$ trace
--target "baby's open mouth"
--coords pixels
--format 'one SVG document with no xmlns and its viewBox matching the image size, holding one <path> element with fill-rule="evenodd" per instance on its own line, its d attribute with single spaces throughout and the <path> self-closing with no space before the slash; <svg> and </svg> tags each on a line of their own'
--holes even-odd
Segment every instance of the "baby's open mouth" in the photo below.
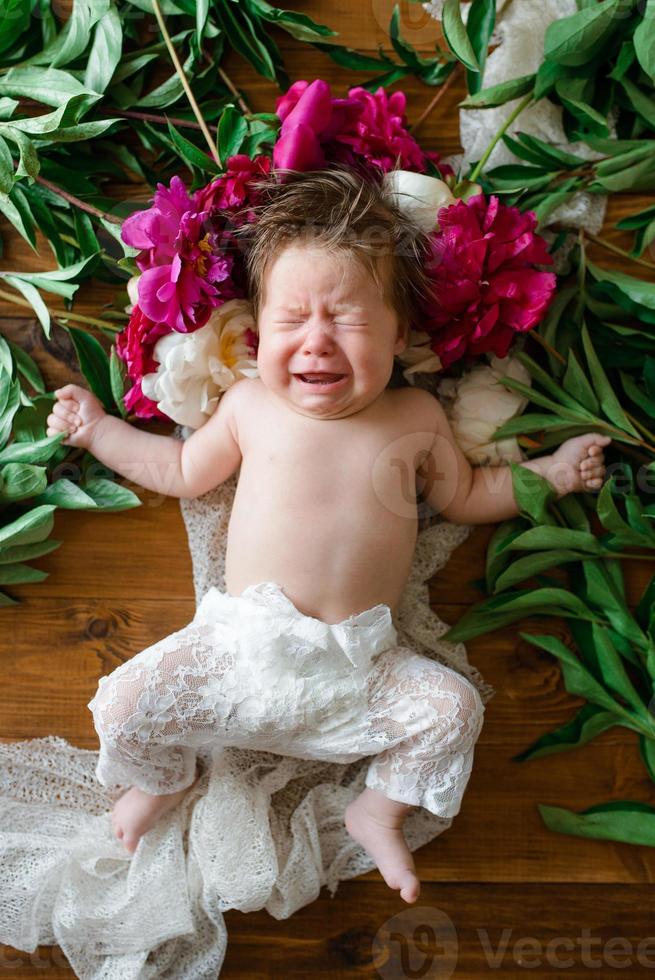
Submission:
<svg viewBox="0 0 655 980">
<path fill-rule="evenodd" d="M 316 384 L 330 384 L 342 379 L 346 375 L 333 373 L 322 372 L 320 373 L 315 373 L 301 374 L 295 375 L 304 382 Z"/>
</svg>

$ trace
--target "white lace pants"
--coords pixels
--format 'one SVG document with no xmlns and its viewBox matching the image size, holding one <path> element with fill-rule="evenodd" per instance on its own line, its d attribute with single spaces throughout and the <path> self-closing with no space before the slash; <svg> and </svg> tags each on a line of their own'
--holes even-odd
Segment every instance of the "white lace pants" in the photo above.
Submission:
<svg viewBox="0 0 655 980">
<path fill-rule="evenodd" d="M 136 786 L 152 795 L 168 794 L 190 786 L 196 775 L 196 748 L 234 746 L 298 757 L 345 764 L 372 755 L 365 784 L 395 801 L 421 806 L 445 818 L 457 815 L 471 771 L 475 744 L 482 726 L 484 706 L 476 687 L 459 673 L 399 645 L 389 606 L 381 604 L 333 625 L 302 614 L 275 582 L 261 582 L 235 597 L 211 587 L 189 625 L 147 648 L 102 679 L 90 705 L 101 744 L 96 776 L 104 786 Z"/>
</svg>

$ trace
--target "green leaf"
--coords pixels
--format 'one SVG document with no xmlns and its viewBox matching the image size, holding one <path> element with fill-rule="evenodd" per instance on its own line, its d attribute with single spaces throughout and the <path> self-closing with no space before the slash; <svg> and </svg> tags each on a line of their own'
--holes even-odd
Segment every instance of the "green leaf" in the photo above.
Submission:
<svg viewBox="0 0 655 980">
<path fill-rule="evenodd" d="M 43 378 L 37 365 L 28 353 L 12 341 L 8 341 L 14 361 L 18 370 L 27 381 L 37 392 L 42 393 L 45 391 L 45 384 Z M 0 460 L 3 454 L 0 451 Z"/>
<path fill-rule="evenodd" d="M 101 400 L 106 411 L 111 412 L 114 404 L 111 387 L 108 355 L 97 339 L 90 334 L 69 324 L 66 328 L 70 335 L 74 345 L 80 366 L 81 371 L 94 394 Z"/>
<path fill-rule="evenodd" d="M 521 515 L 536 523 L 551 525 L 555 523 L 555 519 L 549 510 L 550 504 L 557 499 L 557 492 L 550 482 L 532 470 L 522 465 L 510 462 L 509 465 L 512 475 L 513 493 Z"/>
<path fill-rule="evenodd" d="M 320 37 L 339 36 L 337 32 L 324 25 L 316 23 L 307 15 L 274 7 L 261 0 L 249 0 L 249 6 L 259 17 L 275 24 L 286 31 L 298 40 L 302 41 L 311 42 Z"/>
<path fill-rule="evenodd" d="M 112 3 L 95 27 L 93 43 L 90 50 L 83 84 L 85 89 L 104 94 L 121 59 L 122 47 L 122 28 L 121 19 L 117 9 Z"/>
<path fill-rule="evenodd" d="M 34 310 L 46 336 L 50 339 L 50 314 L 37 289 L 30 283 L 15 275 L 5 274 L 1 276 L 7 283 L 19 291 L 28 301 Z"/>
<path fill-rule="evenodd" d="M 30 182 L 34 182 L 40 171 L 40 166 L 37 154 L 34 145 L 27 135 L 20 129 L 5 124 L 2 128 L 2 135 L 4 139 L 9 139 L 18 146 L 20 155 L 19 163 L 16 172 L 17 177 L 27 176 Z"/>
<path fill-rule="evenodd" d="M 469 92 L 477 92 L 482 88 L 483 76 L 490 39 L 494 29 L 496 17 L 496 0 L 473 0 L 469 9 L 466 27 L 466 31 L 470 40 L 473 51 L 479 65 L 479 72 L 467 70 L 467 85 Z"/>
<path fill-rule="evenodd" d="M 0 585 L 38 582 L 48 577 L 49 573 L 23 564 L 0 564 Z"/>
<path fill-rule="evenodd" d="M 442 28 L 445 40 L 455 57 L 471 71 L 480 72 L 480 66 L 462 19 L 459 0 L 446 0 L 443 7 L 442 16 Z"/>
<path fill-rule="evenodd" d="M 137 495 L 127 488 L 105 478 L 98 477 L 86 480 L 84 490 L 94 501 L 97 507 L 106 512 L 118 511 L 141 506 L 141 501 Z"/>
<path fill-rule="evenodd" d="M 655 0 L 647 0 L 641 21 L 634 32 L 633 39 L 634 49 L 638 60 L 644 72 L 650 77 L 651 81 L 655 84 Z"/>
<path fill-rule="evenodd" d="M 599 805 L 578 813 L 554 806 L 539 805 L 539 811 L 546 826 L 552 831 L 592 839 L 614 840 L 634 844 L 641 844 L 653 847 L 655 843 L 655 809 L 647 804 L 634 801 L 625 800 Z"/>
<path fill-rule="evenodd" d="M 570 408 L 590 420 L 595 422 L 595 415 L 586 409 L 579 399 L 552 379 L 550 375 L 525 352 L 517 352 L 516 356 L 520 363 L 526 367 L 534 380 L 535 380 L 560 403 Z"/>
<path fill-rule="evenodd" d="M 575 397 L 585 408 L 596 417 L 600 412 L 600 405 L 588 380 L 578 361 L 573 349 L 569 347 L 567 354 L 567 366 L 563 381 L 564 389 Z"/>
<path fill-rule="evenodd" d="M 537 552 L 514 561 L 497 578 L 494 587 L 491 591 L 495 595 L 543 572 L 550 568 L 558 567 L 568 562 L 581 560 L 585 558 L 584 553 L 562 549 L 556 549 L 551 551 Z"/>
<path fill-rule="evenodd" d="M 534 635 L 519 631 L 519 636 L 528 642 L 556 656 L 560 662 L 566 690 L 618 716 L 624 717 L 629 714 L 591 674 L 576 655 L 563 642 L 553 635 Z"/>
<path fill-rule="evenodd" d="M 217 143 L 218 151 L 221 162 L 225 165 L 230 157 L 238 153 L 242 142 L 246 135 L 248 127 L 246 121 L 231 103 L 224 110 L 220 118 L 218 126 Z"/>
<path fill-rule="evenodd" d="M 115 403 L 118 408 L 122 418 L 126 419 L 128 414 L 124 404 L 124 400 L 126 369 L 123 360 L 117 356 L 116 345 L 112 343 L 110 354 L 110 382 L 112 394 Z"/>
<path fill-rule="evenodd" d="M 9 564 L 18 561 L 24 561 L 40 557 L 57 549 L 63 542 L 52 539 L 40 542 L 36 542 L 32 544 L 12 546 L 4 548 L 0 548 L 0 564 Z"/>
<path fill-rule="evenodd" d="M 14 164 L 11 152 L 5 140 L 0 135 L 0 198 L 6 199 L 13 187 L 15 181 Z"/>
<path fill-rule="evenodd" d="M 56 508 L 51 505 L 42 505 L 34 508 L 3 527 L 0 527 L 0 545 L 5 546 L 9 544 L 16 545 L 24 545 L 41 541 L 48 537 L 52 529 L 54 521 L 53 512 Z"/>
<path fill-rule="evenodd" d="M 34 220 L 27 199 L 19 186 L 15 184 L 8 197 L 4 198 L 0 197 L 0 213 L 11 223 L 30 246 L 35 253 L 37 253 Z"/>
<path fill-rule="evenodd" d="M 17 462 L 41 463 L 46 462 L 55 454 L 65 437 L 63 432 L 51 437 L 46 437 L 32 441 L 18 442 L 13 442 L 0 451 L 0 465 Z"/>
<path fill-rule="evenodd" d="M 560 100 L 564 106 L 591 134 L 603 137 L 609 135 L 609 130 L 606 118 L 592 106 L 582 98 L 579 93 L 584 89 L 586 84 L 584 79 L 563 79 L 555 82 L 555 90 Z"/>
<path fill-rule="evenodd" d="M 587 743 L 602 732 L 623 723 L 613 713 L 593 704 L 585 704 L 578 711 L 573 718 L 558 729 L 543 735 L 522 752 L 512 757 L 513 761 L 519 762 L 577 748 Z"/>
<path fill-rule="evenodd" d="M 626 395 L 647 414 L 651 418 L 655 420 L 655 399 L 650 398 L 634 381 L 629 375 L 622 371 L 619 372 Z"/>
<path fill-rule="evenodd" d="M 587 259 L 586 266 L 597 281 L 597 288 L 603 292 L 607 293 L 624 309 L 649 323 L 655 323 L 655 283 L 635 278 L 614 270 L 602 269 Z"/>
<path fill-rule="evenodd" d="M 35 500 L 36 504 L 51 504 L 63 509 L 96 509 L 95 501 L 74 482 L 66 478 L 60 478 L 45 488 Z"/>
<path fill-rule="evenodd" d="M 172 124 L 168 120 L 168 127 L 169 133 L 173 142 L 183 159 L 193 167 L 197 167 L 204 172 L 214 174 L 218 174 L 223 171 L 210 156 L 180 134 Z"/>
<path fill-rule="evenodd" d="M 503 105 L 507 102 L 523 97 L 533 90 L 535 78 L 535 74 L 530 74 L 497 84 L 470 95 L 459 103 L 460 108 L 465 109 L 489 108 Z"/>
<path fill-rule="evenodd" d="M 565 66 L 582 66 L 598 54 L 605 42 L 609 40 L 616 29 L 615 15 L 623 8 L 622 0 L 605 0 L 567 17 L 559 17 L 549 24 L 544 37 L 544 55 L 549 60 Z"/>
<path fill-rule="evenodd" d="M 598 658 L 598 662 L 604 684 L 627 703 L 639 717 L 649 719 L 649 714 L 646 706 L 634 687 L 625 669 L 624 663 L 614 647 L 605 628 L 594 622 L 591 627 Z"/>
<path fill-rule="evenodd" d="M 5 504 L 35 496 L 42 493 L 47 484 L 46 468 L 26 463 L 11 462 L 5 465 L 0 472 L 0 503 Z"/>
<path fill-rule="evenodd" d="M 508 550 L 537 550 L 554 548 L 567 549 L 572 549 L 594 555 L 602 554 L 603 549 L 597 538 L 589 532 L 555 526 L 537 526 L 523 532 L 508 545 Z"/>
<path fill-rule="evenodd" d="M 0 9 L 0 52 L 4 52 L 11 48 L 17 39 L 29 26 L 33 4 L 33 0 L 4 0 Z"/>
<path fill-rule="evenodd" d="M 583 321 L 580 332 L 591 376 L 602 408 L 608 418 L 624 431 L 639 437 L 639 434 L 626 417 L 613 391 L 602 366 L 595 352 L 590 339 L 586 325 Z"/>
<path fill-rule="evenodd" d="M 43 68 L 27 66 L 11 68 L 0 80 L 0 96 L 9 96 L 33 99 L 44 104 L 64 108 L 70 107 L 76 121 L 101 97 L 98 93 L 88 91 L 71 73 L 54 68 Z M 21 128 L 25 129 L 25 120 L 21 120 Z"/>
<path fill-rule="evenodd" d="M 447 631 L 443 638 L 449 642 L 465 641 L 471 638 L 506 626 L 528 616 L 539 615 L 574 617 L 585 620 L 594 620 L 594 614 L 580 599 L 564 589 L 549 586 L 537 589 L 517 590 L 507 593 L 495 595 L 465 612 L 456 625 Z"/>
<path fill-rule="evenodd" d="M 0 400 L 0 406 L 2 406 L 2 414 L 0 420 L 0 446 L 3 446 L 9 439 L 15 414 L 19 408 L 21 401 L 20 395 L 21 391 L 19 381 L 9 381 L 6 386 L 6 390 Z M 0 380 L 5 381 L 6 376 Z"/>
<path fill-rule="evenodd" d="M 636 85 L 627 78 L 623 78 L 620 83 L 624 89 L 630 101 L 631 105 L 640 117 L 641 117 L 650 129 L 655 128 L 655 104 L 651 96 L 647 95 Z"/>
</svg>

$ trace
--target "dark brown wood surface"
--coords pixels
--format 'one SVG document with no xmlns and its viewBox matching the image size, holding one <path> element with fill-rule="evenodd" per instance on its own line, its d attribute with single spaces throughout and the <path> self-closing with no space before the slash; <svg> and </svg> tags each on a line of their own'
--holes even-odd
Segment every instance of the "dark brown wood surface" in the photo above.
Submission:
<svg viewBox="0 0 655 980">
<path fill-rule="evenodd" d="M 519 638 L 518 631 L 544 632 L 544 623 L 529 620 L 467 643 L 469 657 L 498 692 L 488 705 L 468 791 L 451 829 L 416 854 L 423 891 L 417 907 L 409 910 L 375 872 L 342 884 L 333 900 L 327 893 L 289 919 L 277 922 L 266 913 L 227 914 L 229 944 L 223 978 L 271 978 L 454 977 L 475 980 L 492 970 L 501 978 L 535 972 L 545 977 L 587 978 L 595 965 L 601 976 L 640 976 L 655 969 L 655 930 L 651 887 L 655 879 L 655 855 L 650 848 L 557 835 L 544 828 L 536 806 L 541 803 L 578 810 L 613 798 L 652 802 L 655 794 L 638 754 L 636 735 L 616 727 L 579 750 L 518 764 L 511 759 L 538 737 L 565 721 L 582 702 L 565 691 L 555 659 Z M 101 677 L 151 643 L 190 621 L 194 608 L 188 547 L 177 500 L 140 491 L 142 507 L 113 515 L 56 510 L 54 536 L 64 542 L 58 550 L 34 563 L 50 574 L 44 582 L 10 589 L 19 604 L 2 610 L 2 654 L 0 658 L 0 740 L 8 742 L 56 734 L 85 749 L 98 747 L 88 704 Z M 451 624 L 481 595 L 473 583 L 483 575 L 486 547 L 494 527 L 477 527 L 430 586 L 434 609 Z M 372 52 L 379 41 L 388 49 L 387 29 L 393 3 L 381 0 L 359 5 L 345 0 L 286 3 L 339 30 L 341 43 Z M 0 302 L 0 331 L 32 353 L 51 388 L 70 380 L 80 380 L 65 331 L 55 326 L 47 343 L 38 324 L 18 307 Z M 323 77 L 340 93 L 366 76 L 345 72 L 323 55 L 281 33 L 275 36 L 284 52 L 291 79 Z M 447 154 L 460 150 L 457 103 L 465 93 L 460 80 L 416 132 L 425 146 Z M 59 949 L 43 947 L 32 954 L 0 949 L 0 976 L 61 978 L 74 976 Z M 255 111 L 271 110 L 277 90 L 232 54 L 224 66 Z M 3 222 L 3 270 L 54 268 L 52 253 L 43 239 L 38 256 Z M 428 51 L 440 33 L 418 4 L 401 4 L 402 35 L 417 47 Z M 610 199 L 603 237 L 626 249 L 631 236 L 613 230 L 614 221 L 652 202 L 641 195 L 617 195 Z M 103 303 L 113 303 L 118 291 L 100 282 L 79 289 L 76 311 L 96 316 Z M 409 78 L 392 87 L 407 92 L 409 123 L 419 118 L 435 91 Z M 637 561 L 625 563 L 630 604 L 636 603 L 653 566 Z M 595 261 L 638 276 L 649 273 L 595 245 L 590 252 Z M 111 188 L 114 199 L 148 200 L 141 186 L 128 184 Z M 570 643 L 564 625 L 553 621 L 546 628 Z"/>
</svg>

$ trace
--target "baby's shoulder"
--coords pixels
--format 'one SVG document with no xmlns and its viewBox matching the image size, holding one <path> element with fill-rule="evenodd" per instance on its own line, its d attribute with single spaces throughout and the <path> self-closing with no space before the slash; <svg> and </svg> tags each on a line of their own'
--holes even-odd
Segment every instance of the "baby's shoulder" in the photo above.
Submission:
<svg viewBox="0 0 655 980">
<path fill-rule="evenodd" d="M 438 425 L 443 414 L 443 409 L 438 398 L 430 392 L 422 388 L 413 386 L 406 386 L 389 390 L 395 405 L 408 415 L 413 424 L 423 424 L 427 426 Z"/>
</svg>

